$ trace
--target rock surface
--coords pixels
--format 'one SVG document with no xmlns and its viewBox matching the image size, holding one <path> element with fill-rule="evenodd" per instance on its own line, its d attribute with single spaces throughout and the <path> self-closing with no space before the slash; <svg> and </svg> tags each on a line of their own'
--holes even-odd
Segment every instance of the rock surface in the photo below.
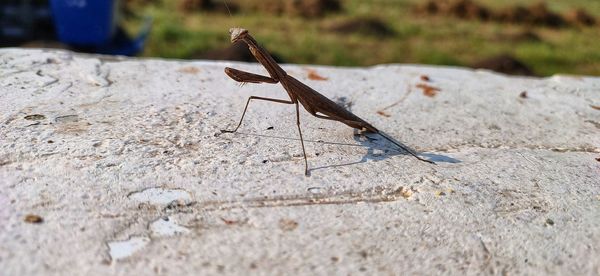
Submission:
<svg viewBox="0 0 600 276">
<path fill-rule="evenodd" d="M 403 65 L 388 65 L 354 69 L 311 66 L 284 65 L 288 72 L 392 136 L 415 148 L 438 165 L 419 162 L 373 134 L 366 137 L 337 122 L 316 119 L 302 109 L 301 118 L 311 176 L 305 177 L 293 106 L 253 101 L 238 134 L 221 134 L 219 129 L 235 127 L 249 94 L 286 99 L 281 85 L 249 84 L 241 87 L 222 72 L 225 66 L 266 74 L 257 64 L 199 61 L 188 62 L 75 55 L 70 52 L 42 50 L 0 49 L 0 262 L 4 275 L 46 274 L 50 275 L 247 274 L 480 274 L 599 274 L 600 266 L 600 77 L 554 76 L 546 79 L 509 77 L 488 72 L 455 68 Z"/>
</svg>

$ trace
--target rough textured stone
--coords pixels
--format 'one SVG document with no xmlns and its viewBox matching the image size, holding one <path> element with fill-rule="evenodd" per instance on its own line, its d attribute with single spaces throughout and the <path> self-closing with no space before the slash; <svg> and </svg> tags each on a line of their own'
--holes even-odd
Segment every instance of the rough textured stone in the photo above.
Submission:
<svg viewBox="0 0 600 276">
<path fill-rule="evenodd" d="M 340 68 L 286 65 L 288 72 L 329 97 L 351 108 L 354 113 L 437 162 L 436 166 L 417 161 L 376 136 L 363 137 L 341 123 L 316 119 L 303 111 L 301 119 L 312 176 L 305 177 L 293 106 L 262 102 L 252 103 L 239 134 L 221 134 L 219 129 L 235 127 L 248 95 L 286 98 L 281 85 L 239 85 L 222 73 L 225 65 L 254 72 L 266 72 L 256 64 L 198 61 L 191 62 L 82 56 L 60 51 L 0 49 L 0 262 L 4 275 L 45 274 L 75 275 L 208 274 L 360 274 L 480 274 L 600 274 L 600 139 L 600 77 L 556 76 L 544 79 L 509 77 L 484 71 L 409 65 L 389 65 L 366 68 Z M 40 224 L 25 221 L 29 215 L 40 216 Z M 309 72 L 322 78 L 308 78 Z"/>
</svg>

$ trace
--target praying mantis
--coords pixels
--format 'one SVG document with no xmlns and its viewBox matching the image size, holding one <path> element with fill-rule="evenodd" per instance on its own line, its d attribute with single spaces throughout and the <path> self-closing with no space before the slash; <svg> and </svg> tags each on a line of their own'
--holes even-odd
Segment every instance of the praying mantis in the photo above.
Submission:
<svg viewBox="0 0 600 276">
<path fill-rule="evenodd" d="M 265 76 L 243 71 L 228 67 L 225 68 L 225 72 L 229 77 L 238 82 L 245 83 L 268 83 L 273 84 L 280 83 L 287 93 L 290 99 L 288 100 L 251 96 L 247 100 L 242 116 L 236 128 L 232 130 L 220 130 L 224 133 L 233 133 L 237 131 L 241 125 L 251 100 L 257 100 L 268 101 L 283 104 L 295 105 L 296 115 L 296 122 L 302 147 L 305 164 L 305 176 L 309 175 L 308 165 L 302 132 L 300 125 L 299 104 L 301 104 L 307 112 L 316 117 L 322 119 L 337 121 L 359 130 L 378 134 L 421 161 L 434 164 L 435 162 L 421 158 L 414 151 L 389 137 L 385 134 L 370 124 L 303 83 L 289 75 L 280 67 L 269 53 L 262 47 L 257 42 L 249 33 L 246 29 L 240 28 L 233 28 L 229 30 L 231 37 L 231 42 L 243 41 L 247 44 L 251 52 L 258 62 L 261 63 L 268 72 L 269 76 Z"/>
</svg>

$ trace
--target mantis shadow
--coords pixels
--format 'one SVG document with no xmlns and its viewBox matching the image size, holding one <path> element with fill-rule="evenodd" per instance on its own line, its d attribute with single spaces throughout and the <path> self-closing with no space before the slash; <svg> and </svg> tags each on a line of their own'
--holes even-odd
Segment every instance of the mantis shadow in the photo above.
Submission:
<svg viewBox="0 0 600 276">
<path fill-rule="evenodd" d="M 376 133 L 363 133 L 358 130 L 354 130 L 354 135 L 353 139 L 360 144 L 353 144 L 333 142 L 318 140 L 305 139 L 304 142 L 351 147 L 359 147 L 366 148 L 367 152 L 359 160 L 352 162 L 322 166 L 309 169 L 309 174 L 313 171 L 331 168 L 349 166 L 364 163 L 370 160 L 376 162 L 399 155 L 405 155 L 411 157 L 409 153 L 404 150 L 399 148 Z M 460 160 L 448 156 L 432 153 L 419 153 L 419 155 L 426 157 L 430 160 L 439 163 L 460 163 Z M 295 138 L 271 135 L 250 133 L 241 132 L 237 132 L 237 134 L 260 137 L 299 141 L 299 138 Z M 402 144 L 401 142 L 395 140 L 395 142 Z"/>
<path fill-rule="evenodd" d="M 412 157 L 408 152 L 398 147 L 385 139 L 381 135 L 374 133 L 362 133 L 358 130 L 354 130 L 354 140 L 360 143 L 359 145 L 351 145 L 367 148 L 367 152 L 357 161 L 341 164 L 327 165 L 309 169 L 309 171 L 313 171 L 330 168 L 354 165 L 366 162 L 370 160 L 375 162 L 380 161 L 399 155 L 404 155 Z M 431 161 L 438 163 L 460 163 L 460 160 L 448 156 L 432 153 L 419 153 L 418 155 L 426 157 Z M 394 139 L 394 142 L 398 143 L 408 148 L 409 148 L 402 143 Z"/>
</svg>

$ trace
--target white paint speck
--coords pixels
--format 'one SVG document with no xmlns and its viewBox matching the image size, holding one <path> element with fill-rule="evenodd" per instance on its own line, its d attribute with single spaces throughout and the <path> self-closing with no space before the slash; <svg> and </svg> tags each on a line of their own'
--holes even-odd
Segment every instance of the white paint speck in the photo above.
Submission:
<svg viewBox="0 0 600 276">
<path fill-rule="evenodd" d="M 308 188 L 308 191 L 313 194 L 317 194 L 321 193 L 321 188 L 317 187 L 312 187 Z"/>
<path fill-rule="evenodd" d="M 179 234 L 185 234 L 191 232 L 188 228 L 178 225 L 173 219 L 169 217 L 164 217 L 166 218 L 161 218 L 151 223 L 149 227 L 153 235 L 158 236 L 171 236 Z"/>
<path fill-rule="evenodd" d="M 150 238 L 146 237 L 131 237 L 129 240 L 123 241 L 108 242 L 109 249 L 109 253 L 113 261 L 114 260 L 118 260 L 126 258 L 132 255 L 144 247 L 150 242 Z"/>
<path fill-rule="evenodd" d="M 154 205 L 168 205 L 174 202 L 177 202 L 181 204 L 188 204 L 192 202 L 192 198 L 190 193 L 184 190 L 180 189 L 153 188 L 152 188 L 144 190 L 140 192 L 136 192 L 129 195 L 130 199 L 140 202 L 147 203 Z"/>
</svg>

